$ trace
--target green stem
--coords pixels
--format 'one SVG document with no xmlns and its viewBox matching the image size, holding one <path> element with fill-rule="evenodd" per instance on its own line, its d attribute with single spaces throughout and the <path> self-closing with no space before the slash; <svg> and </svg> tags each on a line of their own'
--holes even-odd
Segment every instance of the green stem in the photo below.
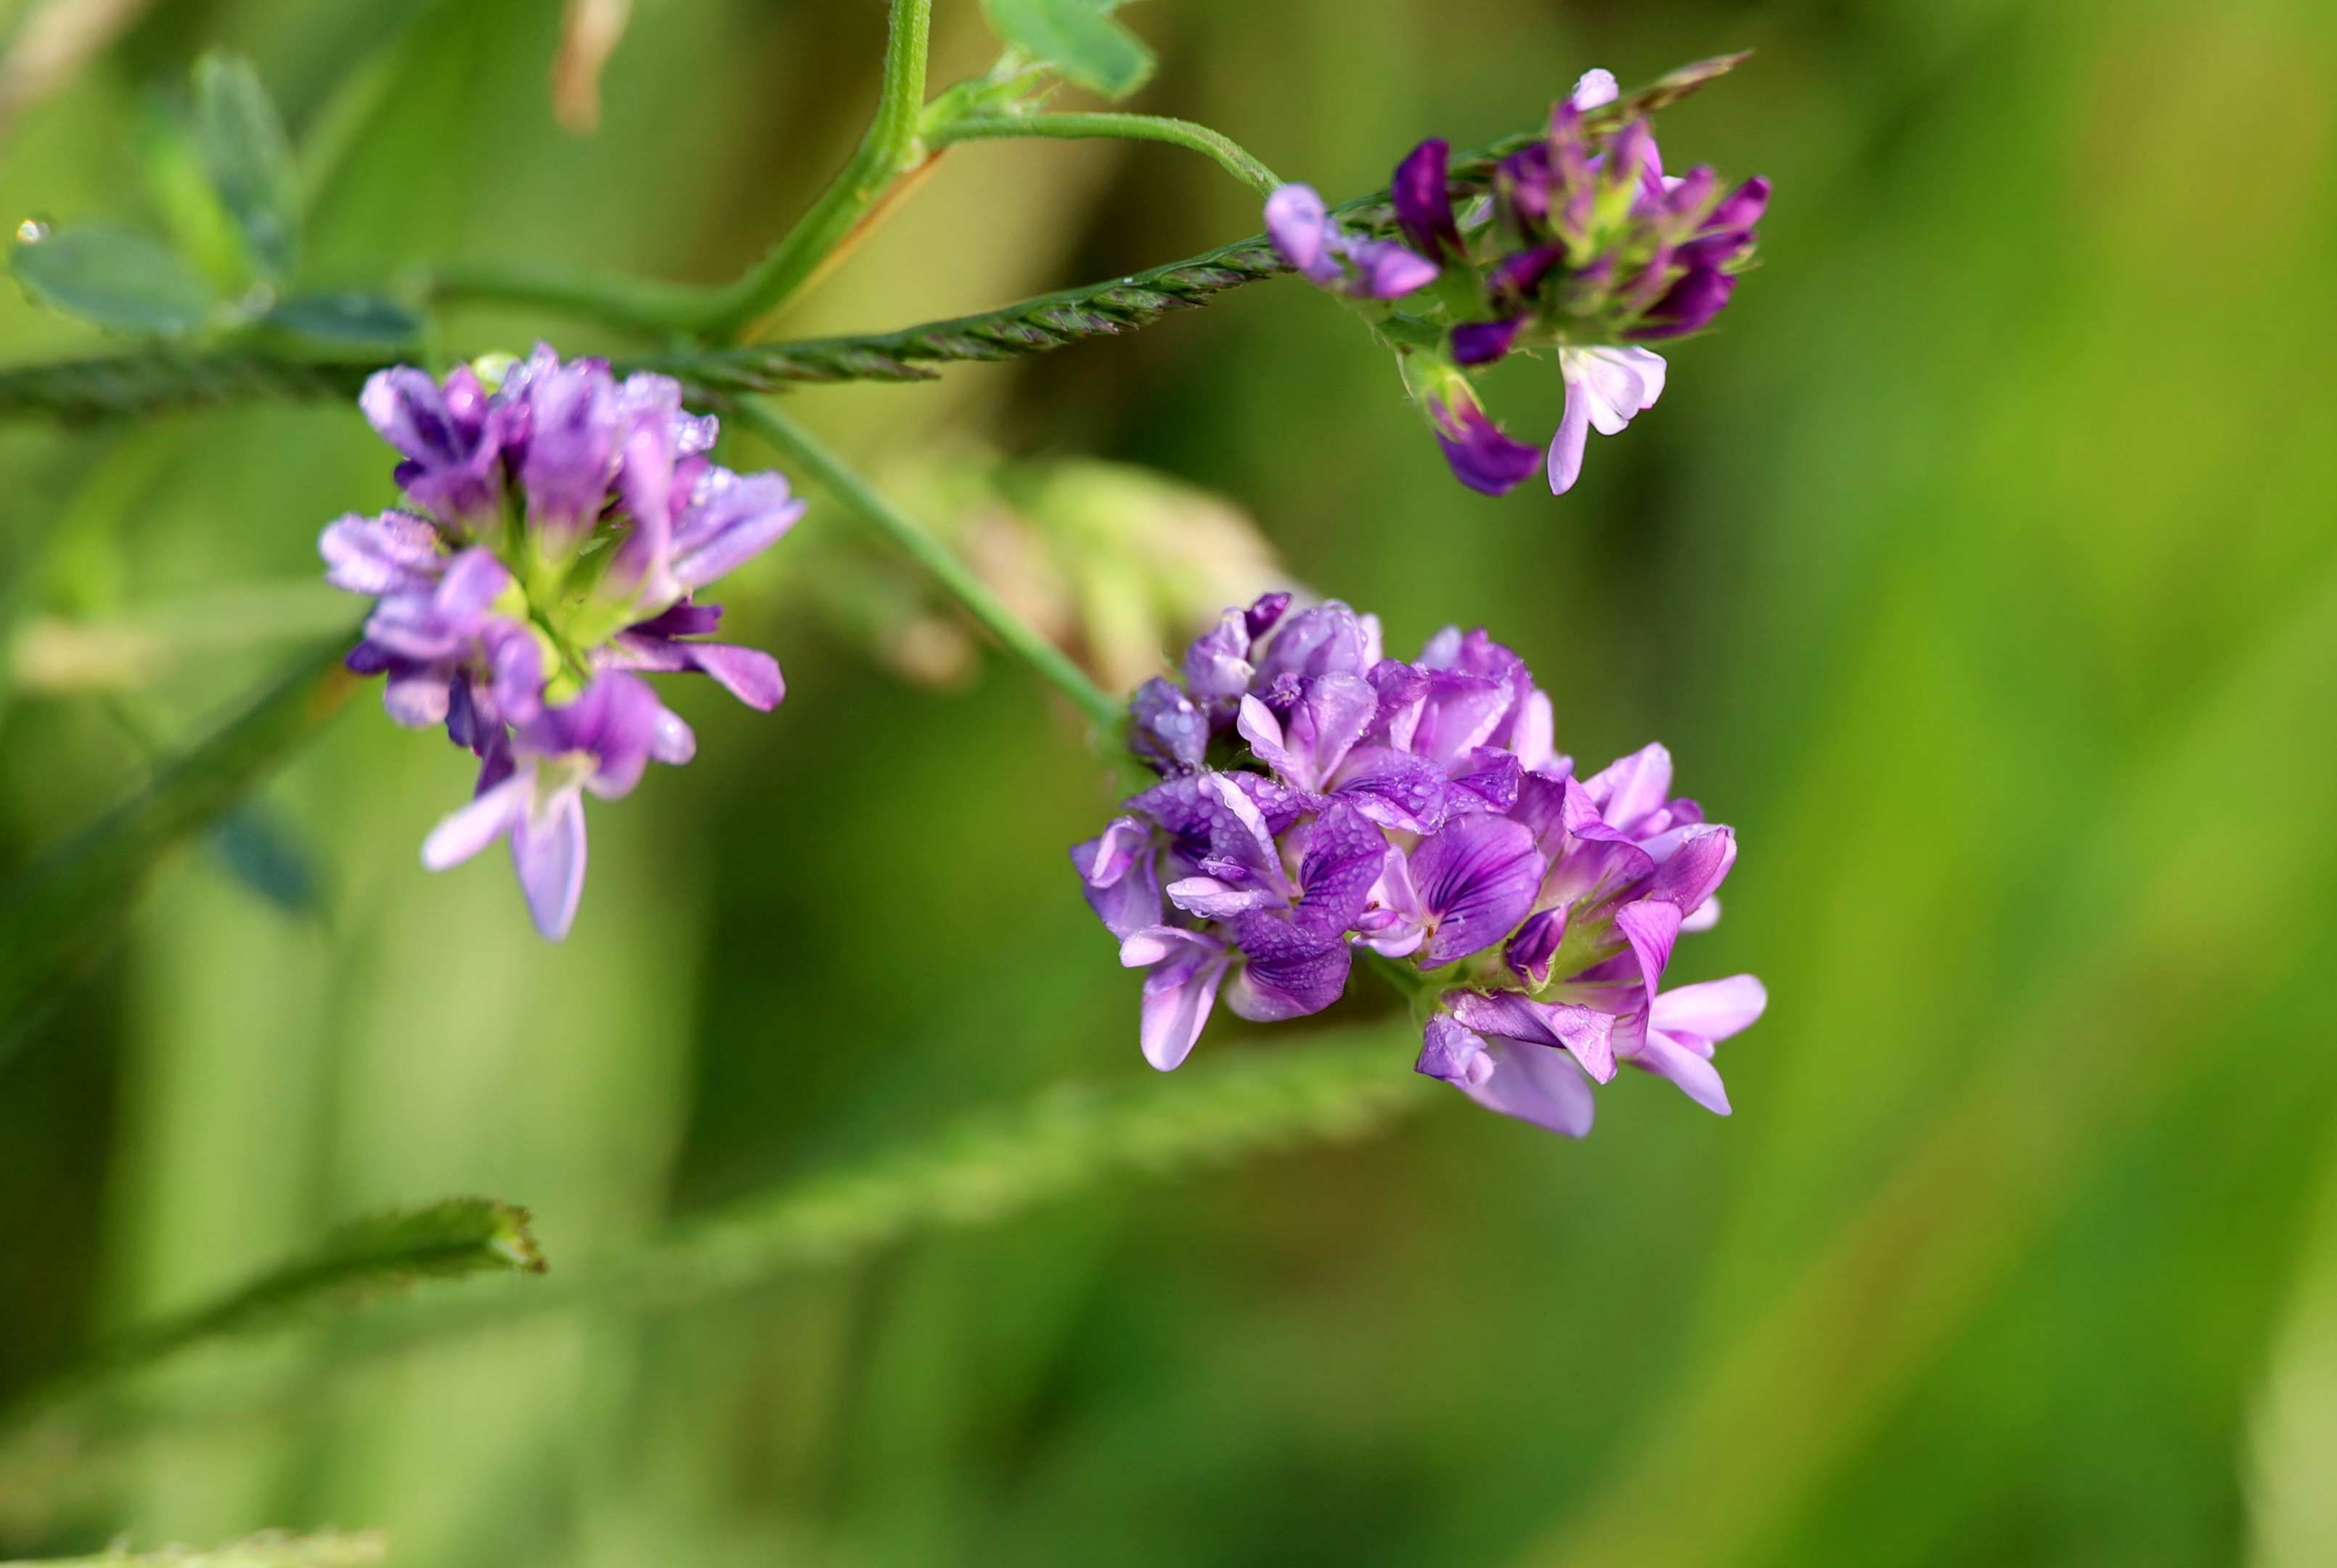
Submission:
<svg viewBox="0 0 2337 1568">
<path fill-rule="evenodd" d="M 706 289 L 645 279 L 592 274 L 522 265 L 457 262 L 431 267 L 424 287 L 434 302 L 487 301 L 542 307 L 626 330 L 678 333 L 692 331 L 709 314 L 711 296 Z"/>
<path fill-rule="evenodd" d="M 1157 141 L 1180 146 L 1210 157 L 1234 177 L 1263 193 L 1269 194 L 1283 182 L 1266 166 L 1229 138 L 1204 126 L 1174 118 L 1120 112 L 1065 112 L 973 115 L 943 123 L 928 131 L 927 140 L 936 147 L 971 140 L 1040 137 L 1064 139 L 1114 138 Z"/>
<path fill-rule="evenodd" d="M 1106 736 L 1125 721 L 1125 704 L 1096 686 L 1069 657 L 1015 614 L 981 579 L 946 547 L 795 420 L 760 401 L 740 400 L 725 404 L 725 411 L 818 482 L 832 496 L 870 522 L 926 570 L 938 584 L 1010 650 L 1072 700 Z"/>
<path fill-rule="evenodd" d="M 735 284 L 710 297 L 695 326 L 704 336 L 732 341 L 755 320 L 790 303 L 899 178 L 917 166 L 928 154 L 919 134 L 925 92 L 931 0 L 893 0 L 882 91 L 876 115 L 860 146 L 830 187 L 761 264 Z"/>
</svg>

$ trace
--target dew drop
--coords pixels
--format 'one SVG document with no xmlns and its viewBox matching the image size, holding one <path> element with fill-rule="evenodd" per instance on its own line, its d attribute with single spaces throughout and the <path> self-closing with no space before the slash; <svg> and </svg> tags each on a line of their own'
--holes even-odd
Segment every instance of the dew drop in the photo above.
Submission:
<svg viewBox="0 0 2337 1568">
<path fill-rule="evenodd" d="M 22 244 L 30 245 L 40 243 L 47 239 L 53 231 L 49 224 L 35 219 L 26 219 L 18 225 L 15 231 L 16 239 Z"/>
</svg>

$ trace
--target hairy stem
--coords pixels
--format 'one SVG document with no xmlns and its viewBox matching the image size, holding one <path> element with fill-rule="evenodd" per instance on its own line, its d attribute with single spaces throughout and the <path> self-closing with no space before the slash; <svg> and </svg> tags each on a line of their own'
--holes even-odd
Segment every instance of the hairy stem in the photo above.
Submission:
<svg viewBox="0 0 2337 1568">
<path fill-rule="evenodd" d="M 1110 735 L 1125 718 L 1125 705 L 1095 685 L 1064 653 L 1020 618 L 957 556 L 795 420 L 759 400 L 725 402 L 724 409 L 904 550 L 1009 650 L 1072 700 L 1102 735 Z"/>
<path fill-rule="evenodd" d="M 847 240 L 897 180 L 917 167 L 928 156 L 919 134 L 925 90 L 931 0 L 893 0 L 882 91 L 876 115 L 861 144 L 832 185 L 764 260 L 738 283 L 710 297 L 696 327 L 704 336 L 734 341 L 753 321 L 789 306 L 817 276 L 828 256 Z"/>
<path fill-rule="evenodd" d="M 1039 137 L 1062 139 L 1113 138 L 1158 141 L 1183 147 L 1211 158 L 1235 178 L 1267 195 L 1282 182 L 1266 166 L 1229 138 L 1199 124 L 1178 119 L 1123 112 L 1063 112 L 972 115 L 944 122 L 928 131 L 928 139 L 935 147 L 970 140 Z"/>
</svg>

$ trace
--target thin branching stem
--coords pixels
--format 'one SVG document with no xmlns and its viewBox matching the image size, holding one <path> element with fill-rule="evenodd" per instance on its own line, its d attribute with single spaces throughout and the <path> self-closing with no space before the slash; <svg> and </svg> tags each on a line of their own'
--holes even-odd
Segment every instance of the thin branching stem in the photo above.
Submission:
<svg viewBox="0 0 2337 1568">
<path fill-rule="evenodd" d="M 730 287 L 712 297 L 696 330 L 716 341 L 733 341 L 758 318 L 786 309 L 820 273 L 826 259 L 852 236 L 897 181 L 930 156 L 918 133 L 924 107 L 929 43 L 931 0 L 894 0 L 879 106 L 867 134 L 836 180 L 760 265 Z"/>
<path fill-rule="evenodd" d="M 971 140 L 1029 138 L 1082 139 L 1108 138 L 1156 141 L 1182 147 L 1208 156 L 1237 179 L 1262 193 L 1269 194 L 1282 182 L 1268 167 L 1231 139 L 1204 126 L 1180 119 L 1125 112 L 1059 112 L 973 115 L 946 122 L 929 132 L 928 140 L 936 147 Z"/>
<path fill-rule="evenodd" d="M 726 411 L 907 554 L 1006 648 L 1069 697 L 1103 735 L 1110 735 L 1125 718 L 1124 704 L 1097 686 L 1069 657 L 1021 618 L 952 550 L 793 418 L 760 400 L 743 399 L 724 404 Z"/>
</svg>

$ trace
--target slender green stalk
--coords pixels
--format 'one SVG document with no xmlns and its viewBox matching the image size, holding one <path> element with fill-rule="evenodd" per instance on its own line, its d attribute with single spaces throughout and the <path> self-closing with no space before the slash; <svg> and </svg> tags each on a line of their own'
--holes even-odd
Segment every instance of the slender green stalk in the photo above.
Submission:
<svg viewBox="0 0 2337 1568">
<path fill-rule="evenodd" d="M 708 317 L 713 295 L 702 287 L 526 265 L 457 262 L 430 267 L 422 286 L 434 302 L 483 301 L 535 306 L 632 332 L 689 333 Z"/>
<path fill-rule="evenodd" d="M 93 1555 L 0 1563 L 0 1568 L 372 1568 L 388 1558 L 388 1542 L 377 1532 L 363 1531 L 351 1534 L 329 1529 L 312 1534 L 296 1536 L 280 1532 L 267 1532 L 200 1551 L 179 1545 L 135 1554 L 115 1547 Z"/>
<path fill-rule="evenodd" d="M 1033 137 L 1065 139 L 1112 138 L 1157 141 L 1179 146 L 1208 156 L 1236 178 L 1262 193 L 1269 194 L 1282 182 L 1273 171 L 1231 139 L 1204 126 L 1179 119 L 1124 112 L 1062 112 L 974 115 L 946 122 L 929 131 L 927 140 L 936 147 L 964 141 Z"/>
<path fill-rule="evenodd" d="M 931 0 L 893 0 L 882 90 L 876 115 L 860 146 L 829 188 L 760 265 L 734 285 L 713 297 L 695 327 L 707 337 L 732 341 L 752 322 L 791 303 L 897 180 L 929 156 L 919 134 L 925 90 Z"/>
<path fill-rule="evenodd" d="M 1109 734 L 1125 720 L 1125 704 L 1096 686 L 1064 653 L 1020 618 L 958 557 L 796 421 L 763 402 L 745 399 L 723 404 L 724 410 L 811 476 L 836 500 L 861 515 L 904 551 L 1006 648 L 1072 700 L 1101 733 Z"/>
</svg>

